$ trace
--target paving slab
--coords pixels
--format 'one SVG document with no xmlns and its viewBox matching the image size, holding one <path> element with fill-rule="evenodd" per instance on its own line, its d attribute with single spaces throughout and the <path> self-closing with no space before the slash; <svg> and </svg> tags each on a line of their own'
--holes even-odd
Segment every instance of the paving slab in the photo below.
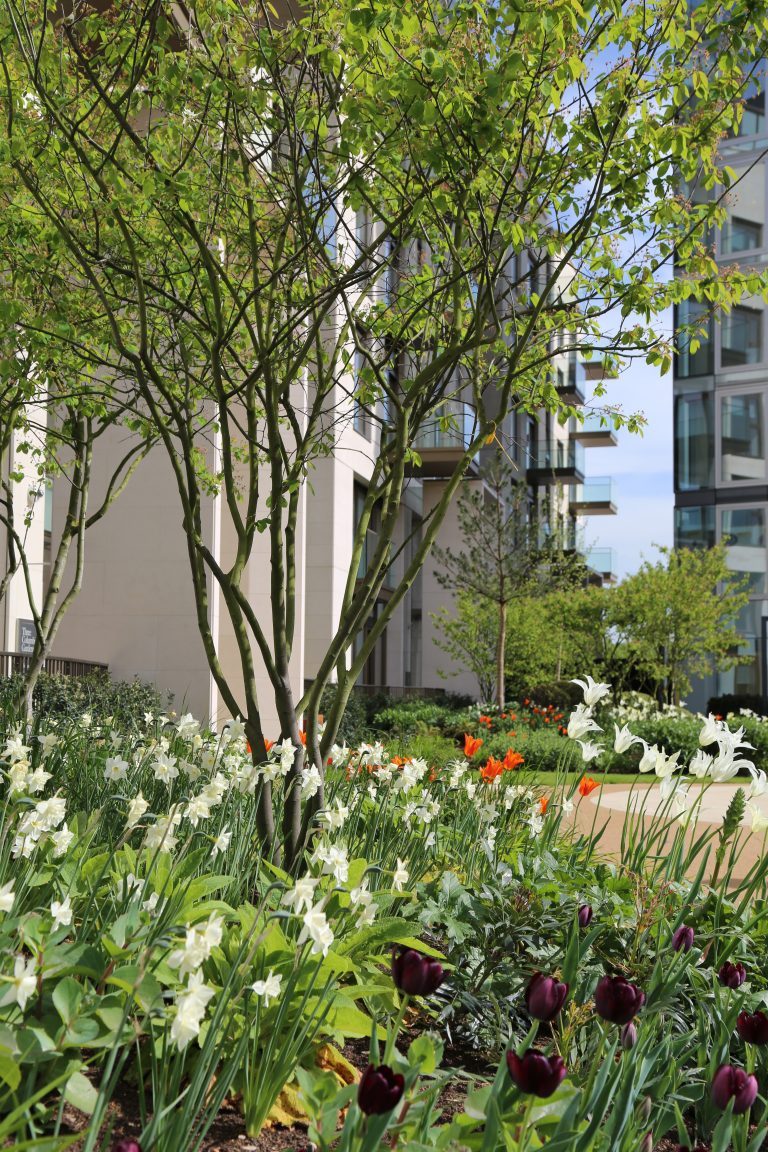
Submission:
<svg viewBox="0 0 768 1152">
<path fill-rule="evenodd" d="M 577 828 L 583 832 L 604 828 L 600 840 L 600 851 L 609 857 L 620 858 L 621 838 L 627 811 L 633 811 L 650 828 L 654 815 L 664 805 L 658 781 L 640 778 L 634 787 L 624 784 L 604 784 L 578 803 L 573 816 Z M 716 827 L 721 824 L 729 804 L 739 787 L 748 788 L 749 781 L 702 786 L 699 782 L 686 780 L 693 812 L 688 839 L 710 827 Z M 752 830 L 752 813 L 747 809 L 739 835 L 738 859 L 731 881 L 731 886 L 738 884 L 755 864 L 768 850 L 768 830 Z M 768 819 L 768 793 L 751 801 Z M 671 841 L 677 826 L 674 822 L 667 837 Z M 710 855 L 710 868 L 714 866 L 714 846 Z"/>
</svg>

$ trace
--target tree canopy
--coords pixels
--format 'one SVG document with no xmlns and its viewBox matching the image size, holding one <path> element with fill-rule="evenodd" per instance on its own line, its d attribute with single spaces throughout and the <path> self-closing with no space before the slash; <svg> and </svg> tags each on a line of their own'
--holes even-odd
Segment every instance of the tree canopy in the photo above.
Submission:
<svg viewBox="0 0 768 1152">
<path fill-rule="evenodd" d="M 510 409 L 572 414 L 557 393 L 550 361 L 563 353 L 602 358 L 609 377 L 633 356 L 668 367 L 672 344 L 660 317 L 669 304 L 692 296 L 720 309 L 764 287 L 757 272 L 717 268 L 705 231 L 725 213 L 719 197 L 695 204 L 684 189 L 727 185 L 717 144 L 735 125 L 767 37 L 766 0 L 705 1 L 690 12 L 683 1 L 515 0 L 395 4 L 388 0 L 309 0 L 291 20 L 264 1 L 198 0 L 186 16 L 158 0 L 116 0 L 109 7 L 9 0 L 0 8 L 0 317 L 18 345 L 43 344 L 75 380 L 97 381 L 105 403 L 129 410 L 137 439 L 157 434 L 175 475 L 197 605 L 197 621 L 214 679 L 229 710 L 243 716 L 253 749 L 265 747 L 254 666 L 266 668 L 283 731 L 298 751 L 284 781 L 283 836 L 291 859 L 302 833 L 300 716 L 305 720 L 308 750 L 319 771 L 362 665 L 416 576 L 470 462 Z M 374 461 L 339 618 L 311 688 L 302 696 L 289 679 L 296 631 L 296 528 L 311 469 L 338 444 L 361 408 L 377 430 Z M 393 561 L 392 541 L 418 433 L 457 397 L 471 405 L 473 431 L 384 610 L 351 654 Z M 271 604 L 267 620 L 254 612 L 243 581 L 260 534 L 266 537 Z M 221 664 L 208 608 L 214 585 L 236 639 L 240 666 L 237 684 Z M 202 509 L 218 495 L 233 554 L 219 557 L 205 538 Z M 372 508 L 381 509 L 380 540 L 363 582 L 356 579 Z M 272 783 L 264 781 L 259 826 L 266 846 L 276 843 Z M 317 712 L 323 686 L 338 682 L 336 701 L 321 737 Z M 680 277 L 665 275 L 676 247 Z"/>
</svg>

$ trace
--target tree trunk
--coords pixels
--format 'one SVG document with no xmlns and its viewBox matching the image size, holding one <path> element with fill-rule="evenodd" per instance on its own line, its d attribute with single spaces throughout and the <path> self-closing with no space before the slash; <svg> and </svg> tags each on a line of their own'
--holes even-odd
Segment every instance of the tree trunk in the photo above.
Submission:
<svg viewBox="0 0 768 1152">
<path fill-rule="evenodd" d="M 497 645 L 497 679 L 496 690 L 497 702 L 500 712 L 504 709 L 505 701 L 505 663 L 506 641 L 507 607 L 507 603 L 504 601 L 499 603 L 499 629 Z"/>
</svg>

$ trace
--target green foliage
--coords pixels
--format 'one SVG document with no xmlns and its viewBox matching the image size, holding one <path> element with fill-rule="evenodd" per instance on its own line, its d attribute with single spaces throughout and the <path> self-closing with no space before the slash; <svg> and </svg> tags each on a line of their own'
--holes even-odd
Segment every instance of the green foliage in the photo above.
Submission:
<svg viewBox="0 0 768 1152">
<path fill-rule="evenodd" d="M 108 720 L 120 727 L 135 730 L 144 728 L 146 713 L 157 715 L 169 711 L 173 698 L 169 693 L 165 697 L 153 685 L 142 682 L 136 678 L 131 681 L 115 681 L 106 673 L 93 673 L 83 677 L 72 677 L 59 674 L 41 673 L 34 691 L 35 715 L 44 720 L 76 718 L 87 712 L 98 725 Z M 18 676 L 0 680 L 0 708 L 11 715 L 24 681 Z"/>
</svg>

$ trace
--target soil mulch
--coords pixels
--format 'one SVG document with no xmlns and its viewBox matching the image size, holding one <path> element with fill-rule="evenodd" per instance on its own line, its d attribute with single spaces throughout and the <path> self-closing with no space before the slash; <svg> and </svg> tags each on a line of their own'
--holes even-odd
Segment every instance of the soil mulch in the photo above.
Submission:
<svg viewBox="0 0 768 1152">
<path fill-rule="evenodd" d="M 202 1145 L 202 1152 L 297 1152 L 310 1149 L 306 1126 L 301 1124 L 289 1127 L 278 1124 L 264 1128 L 257 1138 L 250 1138 L 245 1131 L 242 1113 L 236 1103 L 226 1100 Z M 496 1067 L 475 1050 L 458 1045 L 446 1046 L 442 1067 L 461 1069 L 468 1078 L 447 1085 L 440 1097 L 441 1119 L 445 1121 L 462 1110 L 467 1093 L 476 1081 L 491 1079 Z M 142 1127 L 135 1086 L 123 1081 L 117 1088 L 110 1105 L 102 1136 L 112 1127 L 113 1140 L 128 1138 L 138 1139 Z M 368 1064 L 368 1040 L 349 1041 L 342 1050 L 344 1057 L 360 1071 Z M 85 1131 L 89 1118 L 71 1106 L 65 1106 L 62 1133 L 67 1135 Z M 73 1152 L 82 1152 L 83 1141 L 78 1141 L 71 1146 Z M 414 1036 L 404 1035 L 401 1045 L 406 1048 Z"/>
</svg>

